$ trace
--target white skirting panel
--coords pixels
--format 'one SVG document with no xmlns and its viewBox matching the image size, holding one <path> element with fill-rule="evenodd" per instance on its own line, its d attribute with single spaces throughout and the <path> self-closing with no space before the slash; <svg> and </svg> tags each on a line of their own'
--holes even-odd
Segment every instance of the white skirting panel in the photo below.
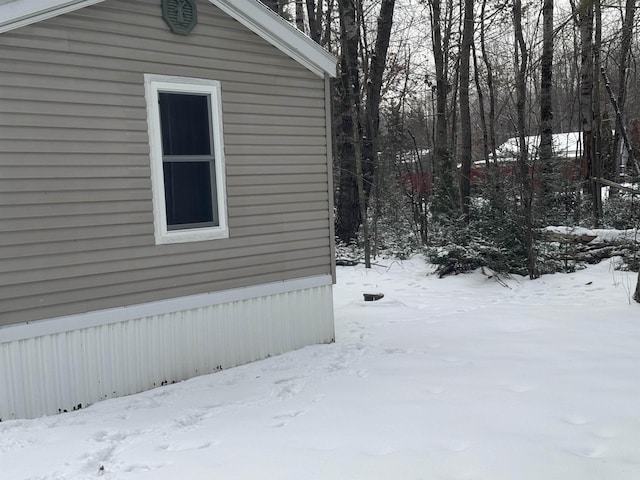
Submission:
<svg viewBox="0 0 640 480">
<path fill-rule="evenodd" d="M 134 393 L 271 356 L 312 344 L 333 342 L 334 338 L 332 288 L 330 284 L 230 301 L 114 322 L 106 321 L 102 324 L 25 338 L 24 334 L 0 337 L 0 419 L 30 418 L 86 406 L 100 400 Z M 48 321 L 38 322 L 46 326 Z"/>
</svg>

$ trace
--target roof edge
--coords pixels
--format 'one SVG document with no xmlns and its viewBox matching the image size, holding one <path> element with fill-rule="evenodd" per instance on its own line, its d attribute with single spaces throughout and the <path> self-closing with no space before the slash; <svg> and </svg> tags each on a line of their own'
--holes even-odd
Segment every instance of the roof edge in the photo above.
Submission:
<svg viewBox="0 0 640 480">
<path fill-rule="evenodd" d="M 47 0 L 36 2 L 25 0 L 5 4 L 3 8 L 5 10 L 0 21 L 0 34 L 9 31 L 32 24 L 89 6 L 105 1 L 103 0 L 69 0 L 65 1 L 55 0 Z"/>
<path fill-rule="evenodd" d="M 213 4 L 283 52 L 293 58 L 313 72 L 322 77 L 327 74 L 331 77 L 337 77 L 336 69 L 337 61 L 335 57 L 303 33 L 296 29 L 280 16 L 258 1 L 236 0 L 208 0 Z"/>
<path fill-rule="evenodd" d="M 296 29 L 281 17 L 256 0 L 207 0 L 265 40 L 319 76 L 323 78 L 325 74 L 336 78 L 336 58 L 304 34 Z M 32 24 L 102 2 L 105 0 L 15 0 L 0 5 L 0 34 L 9 31 Z"/>
</svg>

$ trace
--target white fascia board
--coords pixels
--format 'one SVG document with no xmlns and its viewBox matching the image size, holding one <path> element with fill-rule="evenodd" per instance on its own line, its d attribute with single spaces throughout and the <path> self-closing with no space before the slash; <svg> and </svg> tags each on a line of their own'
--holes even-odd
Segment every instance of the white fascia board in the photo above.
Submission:
<svg viewBox="0 0 640 480">
<path fill-rule="evenodd" d="M 0 344 L 8 342 L 69 331 L 123 322 L 136 319 L 228 303 L 308 289 L 333 285 L 332 275 L 318 275 L 220 291 L 175 298 L 84 313 L 0 327 Z"/>
<path fill-rule="evenodd" d="M 238 0 L 208 0 L 213 4 L 283 52 L 299 62 L 320 77 L 324 77 L 325 73 L 332 77 L 336 77 L 336 58 L 304 34 L 296 29 L 280 16 L 258 1 Z"/>
<path fill-rule="evenodd" d="M 0 33 L 2 33 L 70 12 L 95 4 L 100 3 L 105 0 L 14 0 L 0 4 Z"/>
</svg>

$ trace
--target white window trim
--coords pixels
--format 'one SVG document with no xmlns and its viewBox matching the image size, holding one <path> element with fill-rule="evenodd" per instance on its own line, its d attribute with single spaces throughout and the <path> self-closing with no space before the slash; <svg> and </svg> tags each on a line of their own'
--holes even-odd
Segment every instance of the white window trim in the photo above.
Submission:
<svg viewBox="0 0 640 480">
<path fill-rule="evenodd" d="M 229 237 L 227 212 L 225 162 L 224 158 L 221 89 L 220 81 L 204 79 L 148 74 L 144 75 L 150 155 L 155 237 L 156 244 L 164 244 L 211 240 Z M 208 94 L 211 100 L 211 124 L 213 139 L 213 149 L 219 226 L 168 231 L 165 206 L 164 181 L 162 158 L 162 143 L 158 97 L 159 91 L 164 92 L 193 93 Z"/>
</svg>

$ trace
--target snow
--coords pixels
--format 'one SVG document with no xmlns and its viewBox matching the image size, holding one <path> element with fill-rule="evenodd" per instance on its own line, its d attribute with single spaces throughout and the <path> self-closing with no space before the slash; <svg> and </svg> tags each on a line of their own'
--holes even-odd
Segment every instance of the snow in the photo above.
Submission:
<svg viewBox="0 0 640 480">
<path fill-rule="evenodd" d="M 568 132 L 564 133 L 552 134 L 552 148 L 556 156 L 563 158 L 574 158 L 579 157 L 582 153 L 581 132 Z M 511 137 L 497 148 L 499 158 L 500 157 L 510 158 L 518 155 L 520 149 L 519 144 L 520 140 L 519 137 Z M 530 156 L 536 156 L 540 143 L 540 135 L 525 136 L 525 141 Z"/>
<path fill-rule="evenodd" d="M 421 257 L 402 262 L 388 260 L 368 271 L 360 267 L 339 267 L 335 290 L 336 344 L 308 347 L 294 352 L 132 396 L 104 401 L 76 412 L 30 420 L 0 422 L 0 479 L 63 479 L 338 479 L 635 480 L 640 478 L 640 306 L 629 300 L 637 274 L 614 271 L 608 261 L 574 273 L 549 275 L 537 280 L 490 278 L 480 272 L 438 279 Z M 383 292 L 384 298 L 375 302 L 363 302 L 364 292 Z"/>
<path fill-rule="evenodd" d="M 549 226 L 544 229 L 551 232 L 563 234 L 568 234 L 576 236 L 591 236 L 595 237 L 592 243 L 609 243 L 618 241 L 621 242 L 635 242 L 640 241 L 639 237 L 640 233 L 637 229 L 616 230 L 614 229 L 590 229 L 582 227 Z"/>
</svg>

